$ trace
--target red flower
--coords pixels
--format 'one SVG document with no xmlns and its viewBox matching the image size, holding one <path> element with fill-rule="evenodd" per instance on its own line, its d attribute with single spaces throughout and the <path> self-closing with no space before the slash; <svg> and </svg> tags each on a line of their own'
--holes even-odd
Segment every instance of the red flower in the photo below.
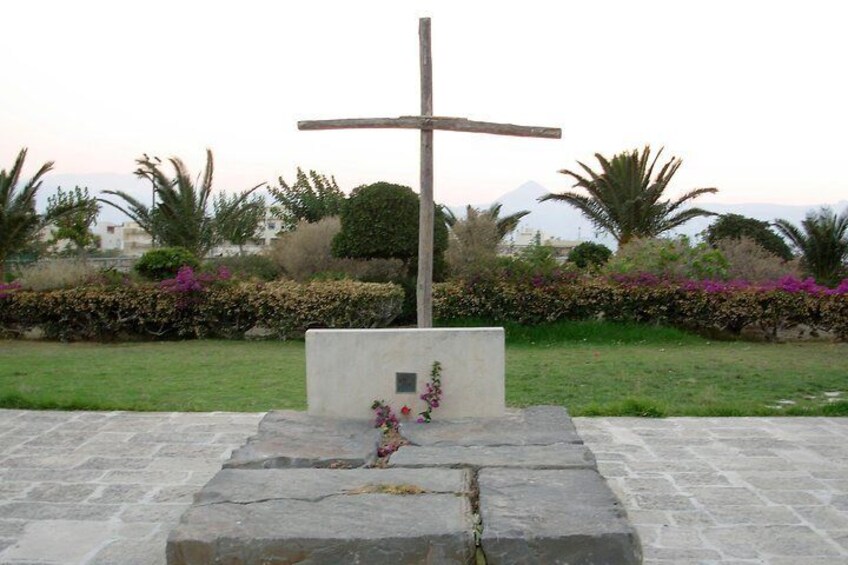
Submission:
<svg viewBox="0 0 848 565">
<path fill-rule="evenodd" d="M 408 406 L 404 405 L 401 409 L 401 411 L 402 415 L 407 416 L 410 414 L 411 410 Z"/>
</svg>

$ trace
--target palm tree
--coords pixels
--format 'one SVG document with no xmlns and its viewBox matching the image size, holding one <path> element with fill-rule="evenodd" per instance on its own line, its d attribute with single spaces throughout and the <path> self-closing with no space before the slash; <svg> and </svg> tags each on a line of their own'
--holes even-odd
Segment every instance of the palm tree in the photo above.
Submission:
<svg viewBox="0 0 848 565">
<path fill-rule="evenodd" d="M 136 176 L 148 179 L 153 186 L 155 201 L 150 207 L 123 191 L 102 191 L 107 194 L 119 197 L 125 202 L 125 207 L 107 200 L 101 201 L 118 209 L 135 221 L 161 245 L 184 247 L 201 258 L 222 238 L 215 227 L 226 220 L 209 216 L 208 209 L 212 187 L 214 166 L 212 151 L 207 149 L 206 165 L 198 186 L 193 183 L 183 161 L 176 157 L 168 159 L 176 174 L 172 180 L 160 168 L 161 162 L 158 158 L 150 159 L 146 154 L 135 162 L 140 166 L 135 172 Z M 252 193 L 266 183 L 262 183 L 241 194 L 231 206 L 225 207 L 224 214 L 236 214 L 245 209 L 239 205 Z"/>
<path fill-rule="evenodd" d="M 696 217 L 716 215 L 700 208 L 680 209 L 685 203 L 703 194 L 718 192 L 717 188 L 703 188 L 693 189 L 674 201 L 660 199 L 683 161 L 674 157 L 662 166 L 654 179 L 654 169 L 663 149 L 650 161 L 650 147 L 646 146 L 641 153 L 637 150 L 617 154 L 610 161 L 598 153 L 594 155 L 601 165 L 601 172 L 596 172 L 581 162 L 577 162 L 587 176 L 565 169 L 558 171 L 573 178 L 576 182 L 573 186 L 585 189 L 589 196 L 573 192 L 544 195 L 539 201 L 555 200 L 564 202 L 575 207 L 599 228 L 608 232 L 622 245 L 634 238 L 651 238 L 675 228 Z"/>
<path fill-rule="evenodd" d="M 777 219 L 773 225 L 781 232 L 802 255 L 802 265 L 821 285 L 836 286 L 846 274 L 846 263 L 848 263 L 848 208 L 839 216 L 830 207 L 823 207 L 817 211 L 811 211 L 801 223 L 801 229 L 784 219 Z"/>
<path fill-rule="evenodd" d="M 27 151 L 24 147 L 19 153 L 11 169 L 0 171 L 0 283 L 4 280 L 6 259 L 11 254 L 21 249 L 37 237 L 38 232 L 53 219 L 68 210 L 58 209 L 49 214 L 39 215 L 35 208 L 36 195 L 41 185 L 41 177 L 52 169 L 54 162 L 48 162 L 41 166 L 33 177 L 21 187 L 18 186 Z"/>
<path fill-rule="evenodd" d="M 215 198 L 213 204 L 216 230 L 221 239 L 237 246 L 239 250 L 239 255 L 244 255 L 244 244 L 262 237 L 260 227 L 264 220 L 266 212 L 265 200 L 261 195 L 255 194 L 248 200 L 237 194 L 229 195 L 225 193 L 219 193 Z"/>
<path fill-rule="evenodd" d="M 499 217 L 502 207 L 502 203 L 494 203 L 486 211 L 480 211 L 469 205 L 466 208 L 466 220 L 470 220 L 480 216 L 487 217 L 496 223 L 498 236 L 502 239 L 517 228 L 519 223 L 522 218 L 530 213 L 530 211 L 520 211 L 504 217 Z M 446 222 L 449 227 L 453 227 L 460 220 L 449 208 L 442 206 L 441 208 L 445 214 Z"/>
</svg>

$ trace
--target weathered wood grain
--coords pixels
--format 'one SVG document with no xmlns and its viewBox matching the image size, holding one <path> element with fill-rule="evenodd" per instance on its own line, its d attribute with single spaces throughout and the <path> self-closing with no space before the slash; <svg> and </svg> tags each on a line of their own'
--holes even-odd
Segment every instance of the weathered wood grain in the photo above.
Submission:
<svg viewBox="0 0 848 565">
<path fill-rule="evenodd" d="M 434 243 L 433 148 L 433 130 L 428 128 L 420 128 L 420 187 L 418 267 L 416 293 L 417 323 L 418 328 L 432 328 L 432 286 Z M 420 18 L 419 23 L 419 45 L 421 100 L 421 113 L 423 117 L 432 116 L 433 110 L 432 60 L 431 45 L 431 23 L 429 18 Z"/>
<path fill-rule="evenodd" d="M 403 116 L 396 118 L 360 118 L 298 121 L 298 129 L 303 131 L 316 130 L 351 129 L 412 129 L 453 131 L 473 133 L 482 133 L 511 136 L 556 139 L 562 138 L 562 129 L 540 126 L 522 126 L 513 124 L 478 121 L 463 118 L 431 116 Z"/>
</svg>

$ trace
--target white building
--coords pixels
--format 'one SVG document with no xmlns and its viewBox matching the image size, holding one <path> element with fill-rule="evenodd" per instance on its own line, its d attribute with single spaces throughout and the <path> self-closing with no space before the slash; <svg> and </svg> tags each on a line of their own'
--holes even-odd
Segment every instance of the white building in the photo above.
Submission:
<svg viewBox="0 0 848 565">
<path fill-rule="evenodd" d="M 116 224 L 109 222 L 98 223 L 94 230 L 95 234 L 100 236 L 100 249 L 106 251 L 120 251 L 123 256 L 139 257 L 152 248 L 152 239 L 149 234 L 140 227 L 138 223 L 132 221 L 128 221 L 121 224 Z"/>
<path fill-rule="evenodd" d="M 242 251 L 246 254 L 257 254 L 268 248 L 272 243 L 278 239 L 278 235 L 282 227 L 281 220 L 268 212 L 259 230 L 257 230 L 259 237 L 243 246 Z M 226 242 L 212 248 L 209 253 L 211 257 L 238 255 L 240 250 L 238 246 Z"/>
<path fill-rule="evenodd" d="M 140 227 L 138 223 L 132 221 L 128 221 L 121 224 L 116 224 L 108 222 L 98 223 L 93 231 L 100 236 L 100 250 L 119 250 L 123 256 L 139 257 L 152 248 L 152 237 Z M 259 238 L 243 246 L 242 251 L 247 254 L 256 254 L 267 248 L 278 238 L 278 234 L 281 228 L 281 222 L 279 218 L 268 214 L 258 232 Z M 239 247 L 228 242 L 210 249 L 209 256 L 215 257 L 235 255 L 239 254 Z"/>
<path fill-rule="evenodd" d="M 118 225 L 110 222 L 102 222 L 95 225 L 93 232 L 100 237 L 100 242 L 99 246 L 102 251 L 120 251 L 122 248 L 122 239 L 121 235 L 122 229 L 122 225 Z"/>
<path fill-rule="evenodd" d="M 566 240 L 553 236 L 542 231 L 528 227 L 523 227 L 518 230 L 513 232 L 505 237 L 498 250 L 501 255 L 513 256 L 518 254 L 523 250 L 538 243 L 542 245 L 549 246 L 553 248 L 556 257 L 564 261 L 572 249 L 582 242 L 575 240 Z"/>
</svg>

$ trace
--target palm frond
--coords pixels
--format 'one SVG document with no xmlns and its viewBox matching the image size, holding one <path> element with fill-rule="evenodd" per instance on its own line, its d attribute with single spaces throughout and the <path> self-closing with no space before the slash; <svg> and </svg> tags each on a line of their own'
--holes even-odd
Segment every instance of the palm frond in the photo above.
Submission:
<svg viewBox="0 0 848 565">
<path fill-rule="evenodd" d="M 674 201 L 669 202 L 668 213 L 674 212 L 679 208 L 690 201 L 704 194 L 713 194 L 718 192 L 718 189 L 713 187 L 706 188 L 699 188 L 688 191 Z M 712 212 L 707 215 L 717 215 Z"/>
<path fill-rule="evenodd" d="M 848 209 L 839 216 L 830 208 L 824 207 L 818 210 L 810 212 L 801 223 L 800 228 L 784 219 L 778 219 L 773 224 L 781 234 L 785 236 L 802 255 L 802 267 L 820 283 L 832 286 L 838 284 L 842 278 L 848 274 Z"/>
<path fill-rule="evenodd" d="M 265 181 L 253 187 L 242 192 L 233 198 L 224 209 L 222 207 L 221 215 L 224 221 L 229 220 L 233 214 L 238 214 L 250 196 L 257 190 L 267 184 Z M 263 200 L 263 208 L 264 206 L 264 198 Z"/>
<path fill-rule="evenodd" d="M 453 227 L 456 223 L 458 219 L 453 211 L 449 207 L 442 205 L 438 205 L 444 216 L 445 222 L 449 227 Z"/>
<path fill-rule="evenodd" d="M 38 231 L 44 225 L 45 217 L 36 213 L 35 202 L 37 193 L 42 183 L 41 178 L 53 168 L 53 162 L 48 162 L 42 165 L 23 187 L 20 188 L 21 176 L 28 149 L 22 148 L 18 154 L 10 170 L 0 170 L 0 280 L 3 276 L 6 257 L 25 246 L 35 238 Z"/>
<path fill-rule="evenodd" d="M 656 235 L 658 235 L 674 229 L 691 220 L 698 217 L 714 216 L 718 214 L 699 208 L 689 208 L 687 209 L 666 217 L 658 224 Z"/>
<path fill-rule="evenodd" d="M 805 238 L 803 233 L 793 224 L 787 220 L 783 219 L 776 219 L 773 223 L 774 227 L 785 237 L 789 240 L 791 245 L 795 247 L 799 252 L 803 253 L 803 249 L 805 244 Z"/>
<path fill-rule="evenodd" d="M 115 196 L 123 200 L 127 204 L 123 206 L 112 201 L 102 198 L 97 198 L 97 201 L 110 206 L 118 210 L 140 225 L 138 226 L 152 236 L 155 236 L 152 225 L 150 209 L 138 199 L 123 191 L 103 190 L 101 194 Z"/>
<path fill-rule="evenodd" d="M 530 214 L 530 211 L 524 210 L 500 218 L 496 215 L 492 217 L 496 222 L 498 233 L 501 238 L 503 238 L 517 228 L 522 218 Z"/>
<path fill-rule="evenodd" d="M 634 237 L 654 237 L 695 217 L 711 214 L 700 209 L 678 212 L 683 204 L 703 194 L 717 192 L 714 188 L 691 190 L 673 202 L 662 200 L 662 196 L 683 162 L 673 156 L 657 170 L 663 151 L 662 147 L 652 159 L 650 146 L 645 146 L 641 151 L 637 149 L 620 153 L 609 159 L 598 153 L 595 157 L 600 167 L 597 171 L 578 160 L 579 172 L 568 169 L 558 171 L 572 178 L 575 182 L 573 187 L 585 190 L 586 195 L 570 192 L 542 196 L 539 201 L 555 200 L 565 202 L 575 207 L 598 228 L 610 232 L 621 244 Z"/>
</svg>

